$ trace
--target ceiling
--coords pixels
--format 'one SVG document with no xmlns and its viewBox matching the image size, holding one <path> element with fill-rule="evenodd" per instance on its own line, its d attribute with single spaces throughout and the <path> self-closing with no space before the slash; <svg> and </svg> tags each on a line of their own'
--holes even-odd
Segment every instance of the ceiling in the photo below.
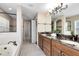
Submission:
<svg viewBox="0 0 79 59">
<path fill-rule="evenodd" d="M 24 3 L 20 4 L 22 5 L 22 10 L 23 18 L 27 20 L 33 19 L 38 12 L 40 11 L 44 11 L 45 9 L 45 7 L 46 3 Z M 15 3 L 0 3 L 0 8 L 4 10 L 4 11 L 8 13 L 12 13 L 16 14 L 17 5 L 19 4 Z M 15 17 L 17 16 L 11 15 L 9 16 Z M 9 8 L 12 8 L 12 10 L 9 10 Z"/>
<path fill-rule="evenodd" d="M 22 6 L 22 10 L 23 18 L 27 20 L 33 19 L 38 12 L 48 10 L 46 8 L 47 4 L 45 3 L 23 3 L 21 4 Z M 69 5 L 67 9 L 63 11 L 63 13 L 65 16 L 70 16 L 74 15 L 79 14 L 79 3 L 69 3 L 71 4 L 67 4 Z M 18 3 L 0 3 L 0 8 L 4 10 L 4 11 L 8 13 L 12 13 L 16 14 L 17 4 Z M 12 10 L 9 10 L 9 8 L 12 8 Z M 61 15 L 62 13 L 60 13 L 57 15 Z M 13 16 L 11 17 L 15 17 L 17 16 Z"/>
<path fill-rule="evenodd" d="M 69 8 L 63 11 L 65 16 L 68 16 L 79 15 L 79 3 L 73 3 L 69 5 Z"/>
<path fill-rule="evenodd" d="M 64 10 L 55 16 L 64 15 L 66 17 L 70 16 L 79 15 L 79 3 L 70 3 L 69 5 L 68 3 L 68 8 Z"/>
</svg>

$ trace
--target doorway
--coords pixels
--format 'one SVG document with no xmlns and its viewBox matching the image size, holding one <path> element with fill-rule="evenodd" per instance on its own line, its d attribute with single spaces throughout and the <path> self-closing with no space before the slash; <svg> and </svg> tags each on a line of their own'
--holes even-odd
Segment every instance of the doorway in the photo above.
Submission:
<svg viewBox="0 0 79 59">
<path fill-rule="evenodd" d="M 24 20 L 24 28 L 23 33 L 24 31 L 24 37 L 23 41 L 30 42 L 31 42 L 31 21 L 29 20 Z"/>
</svg>

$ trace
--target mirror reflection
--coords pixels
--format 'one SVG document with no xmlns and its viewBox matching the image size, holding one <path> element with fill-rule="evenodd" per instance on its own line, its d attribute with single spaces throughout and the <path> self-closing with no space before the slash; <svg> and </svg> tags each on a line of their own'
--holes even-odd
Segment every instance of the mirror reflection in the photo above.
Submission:
<svg viewBox="0 0 79 59">
<path fill-rule="evenodd" d="M 1 33 L 6 32 L 16 32 L 16 14 L 11 13 L 7 13 L 0 9 L 1 10 L 0 13 L 0 31 Z M 13 17 L 14 17 L 14 18 L 13 19 Z"/>
</svg>

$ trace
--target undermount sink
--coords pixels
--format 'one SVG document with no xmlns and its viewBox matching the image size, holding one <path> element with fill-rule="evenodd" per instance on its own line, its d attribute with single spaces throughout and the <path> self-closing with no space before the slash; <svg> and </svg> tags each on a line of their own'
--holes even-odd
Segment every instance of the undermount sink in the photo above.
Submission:
<svg viewBox="0 0 79 59">
<path fill-rule="evenodd" d="M 77 47 L 75 46 L 79 47 L 79 43 L 73 41 L 67 40 L 60 40 L 62 43 L 74 46 Z"/>
</svg>

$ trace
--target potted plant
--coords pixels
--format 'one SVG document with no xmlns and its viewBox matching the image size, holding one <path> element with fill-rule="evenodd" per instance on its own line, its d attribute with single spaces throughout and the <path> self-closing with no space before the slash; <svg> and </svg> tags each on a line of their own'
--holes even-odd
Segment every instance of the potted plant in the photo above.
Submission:
<svg viewBox="0 0 79 59">
<path fill-rule="evenodd" d="M 61 33 L 61 30 L 57 29 L 56 28 L 56 32 L 57 34 Z"/>
<path fill-rule="evenodd" d="M 71 38 L 74 42 L 75 34 L 74 36 L 74 31 L 71 31 Z"/>
<path fill-rule="evenodd" d="M 71 31 L 71 35 L 74 35 L 74 31 Z"/>
</svg>

